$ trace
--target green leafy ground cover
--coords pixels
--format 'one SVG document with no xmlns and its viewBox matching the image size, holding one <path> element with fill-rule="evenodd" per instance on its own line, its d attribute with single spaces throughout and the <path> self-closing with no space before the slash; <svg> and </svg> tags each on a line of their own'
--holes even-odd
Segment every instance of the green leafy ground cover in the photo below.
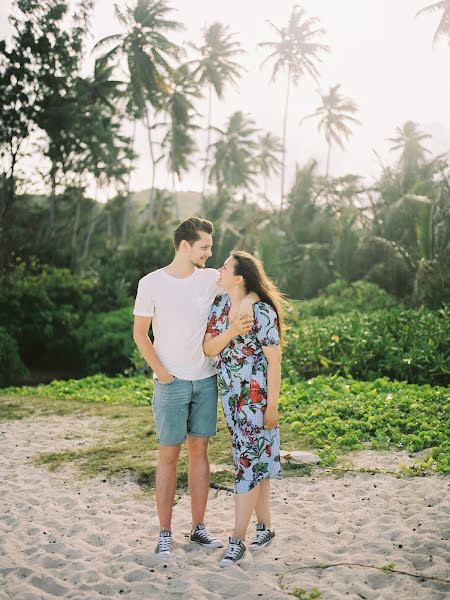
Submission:
<svg viewBox="0 0 450 600">
<path fill-rule="evenodd" d="M 450 473 L 450 391 L 442 387 L 421 386 L 381 379 L 370 382 L 359 381 L 338 377 L 320 376 L 309 380 L 283 384 L 280 399 L 281 436 L 283 450 L 314 449 L 321 456 L 322 466 L 334 465 L 338 457 L 345 453 L 363 448 L 383 449 L 398 448 L 412 452 L 429 449 L 429 453 L 417 463 L 414 469 L 404 470 L 411 475 L 432 472 L 443 474 Z M 108 378 L 100 374 L 80 380 L 56 381 L 43 386 L 7 388 L 0 390 L 0 420 L 23 418 L 33 415 L 78 414 L 85 416 L 105 416 L 104 439 L 84 449 L 50 453 L 41 456 L 39 460 L 54 468 L 67 461 L 76 461 L 86 474 L 133 472 L 141 484 L 154 486 L 156 440 L 150 407 L 152 392 L 152 380 L 145 376 Z M 231 464 L 229 435 L 219 409 L 219 434 L 212 439 L 210 447 L 210 460 L 216 464 Z M 183 454 L 179 470 L 179 483 L 183 486 L 187 479 L 187 456 Z M 231 482 L 231 475 L 225 468 L 212 476 L 217 483 Z M 295 469 L 294 474 L 309 472 L 309 468 Z M 285 467 L 286 474 L 292 474 L 292 467 Z"/>
</svg>

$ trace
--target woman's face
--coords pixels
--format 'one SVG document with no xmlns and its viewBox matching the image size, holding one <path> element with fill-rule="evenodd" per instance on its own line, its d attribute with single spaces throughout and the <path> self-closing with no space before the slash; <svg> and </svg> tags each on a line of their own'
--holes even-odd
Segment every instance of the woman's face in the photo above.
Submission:
<svg viewBox="0 0 450 600">
<path fill-rule="evenodd" d="M 220 275 L 217 282 L 219 286 L 228 291 L 236 286 L 236 277 L 234 274 L 234 266 L 236 261 L 233 257 L 229 257 L 224 263 L 223 267 L 219 268 Z"/>
</svg>

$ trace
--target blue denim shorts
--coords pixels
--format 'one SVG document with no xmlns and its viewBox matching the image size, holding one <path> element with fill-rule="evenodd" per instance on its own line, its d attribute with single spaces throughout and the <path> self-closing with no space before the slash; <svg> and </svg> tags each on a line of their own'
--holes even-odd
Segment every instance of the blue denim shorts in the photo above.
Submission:
<svg viewBox="0 0 450 600">
<path fill-rule="evenodd" d="M 192 381 L 175 378 L 170 384 L 161 384 L 154 378 L 154 387 L 152 407 L 155 422 L 158 445 L 179 445 L 186 439 L 188 434 L 193 436 L 208 437 L 216 435 L 218 394 L 216 375 L 204 379 Z"/>
</svg>

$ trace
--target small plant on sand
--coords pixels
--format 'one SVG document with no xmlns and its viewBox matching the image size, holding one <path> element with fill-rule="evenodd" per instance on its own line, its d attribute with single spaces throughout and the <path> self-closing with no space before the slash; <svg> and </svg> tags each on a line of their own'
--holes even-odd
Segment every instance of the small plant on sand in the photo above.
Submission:
<svg viewBox="0 0 450 600">
<path fill-rule="evenodd" d="M 313 600 L 317 599 L 321 597 L 321 593 L 318 589 L 314 587 L 309 591 L 303 588 L 295 588 L 291 593 L 292 596 L 301 600 Z"/>
</svg>

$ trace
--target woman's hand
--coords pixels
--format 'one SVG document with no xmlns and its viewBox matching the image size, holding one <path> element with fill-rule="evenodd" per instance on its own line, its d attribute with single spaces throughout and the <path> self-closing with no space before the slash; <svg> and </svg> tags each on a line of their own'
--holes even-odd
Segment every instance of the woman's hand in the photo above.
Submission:
<svg viewBox="0 0 450 600">
<path fill-rule="evenodd" d="M 277 427 L 279 421 L 278 408 L 275 406 L 272 407 L 268 405 L 264 414 L 264 429 L 269 430 L 273 429 Z"/>
<path fill-rule="evenodd" d="M 239 336 L 244 337 L 251 329 L 253 325 L 253 317 L 249 314 L 241 314 L 233 320 L 230 326 L 230 330 L 232 331 L 234 337 Z"/>
</svg>

